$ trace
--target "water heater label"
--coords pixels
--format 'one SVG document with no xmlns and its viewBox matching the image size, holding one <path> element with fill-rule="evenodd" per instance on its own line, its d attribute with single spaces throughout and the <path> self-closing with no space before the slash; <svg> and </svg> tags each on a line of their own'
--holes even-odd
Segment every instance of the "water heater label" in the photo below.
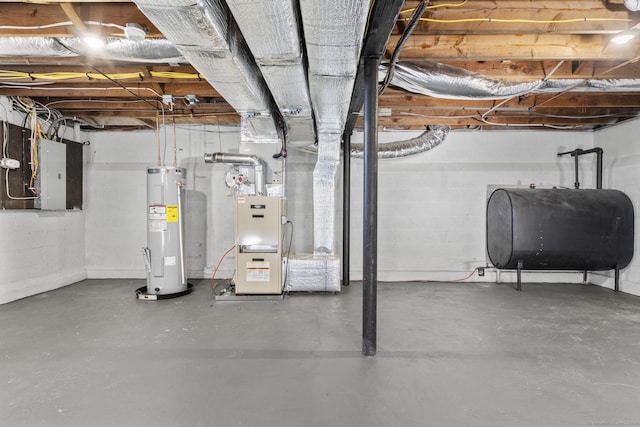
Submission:
<svg viewBox="0 0 640 427">
<path fill-rule="evenodd" d="M 168 257 L 164 257 L 164 265 L 167 266 L 175 266 L 176 264 L 176 258 L 175 256 L 172 256 Z"/>
<path fill-rule="evenodd" d="M 250 262 L 246 264 L 246 275 L 247 281 L 258 282 L 270 282 L 270 262 Z"/>
<path fill-rule="evenodd" d="M 150 205 L 148 215 L 148 223 L 149 231 L 166 231 L 166 207 L 163 205 Z"/>
<path fill-rule="evenodd" d="M 150 205 L 149 208 L 149 218 L 152 219 L 165 219 L 166 213 L 167 210 L 165 205 Z"/>
<path fill-rule="evenodd" d="M 176 205 L 167 205 L 166 208 L 166 221 L 169 222 L 178 222 L 178 206 Z"/>
</svg>

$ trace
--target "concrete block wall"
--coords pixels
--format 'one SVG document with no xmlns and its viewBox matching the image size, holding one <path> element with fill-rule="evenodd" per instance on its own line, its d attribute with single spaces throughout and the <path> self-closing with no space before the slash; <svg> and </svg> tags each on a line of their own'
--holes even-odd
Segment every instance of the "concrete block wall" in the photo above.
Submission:
<svg viewBox="0 0 640 427">
<path fill-rule="evenodd" d="M 621 271 L 620 278 L 620 289 L 625 292 L 640 296 L 640 227 L 638 219 L 640 215 L 640 146 L 637 141 L 640 130 L 640 120 L 636 119 L 614 127 L 595 132 L 594 137 L 594 145 L 603 148 L 604 152 L 603 171 L 603 187 L 620 190 L 627 194 L 633 202 L 635 213 L 635 240 L 634 257 L 629 266 Z M 610 288 L 614 287 L 613 272 L 590 273 L 590 281 Z"/>
<path fill-rule="evenodd" d="M 0 248 L 0 304 L 68 285 L 86 278 L 85 261 L 85 235 L 84 231 L 85 211 L 1 210 L 0 215 L 0 234 L 2 241 Z M 0 96 L 0 120 L 18 125 L 22 124 L 23 114 L 12 112 L 7 98 Z M 86 135 L 73 130 L 66 132 L 66 137 L 81 141 L 86 140 Z"/>
<path fill-rule="evenodd" d="M 146 245 L 146 167 L 157 163 L 157 137 L 154 131 L 133 132 L 104 132 L 94 134 L 86 167 L 87 171 L 86 187 L 88 192 L 86 225 L 87 269 L 90 278 L 144 278 L 145 274 L 141 248 Z M 238 152 L 240 136 L 238 127 L 178 126 L 176 135 L 178 166 L 187 167 L 187 179 L 185 209 L 187 274 L 191 278 L 210 277 L 220 258 L 235 242 L 235 198 L 225 184 L 225 175 L 230 166 L 222 164 L 204 164 L 203 157 L 205 152 Z M 293 246 L 299 251 L 311 251 L 311 174 L 316 156 L 290 150 L 286 175 L 287 185 L 295 187 L 288 190 L 287 215 L 295 225 Z M 222 262 L 216 278 L 232 277 L 235 269 L 235 257 L 232 251 Z M 270 157 L 280 149 L 267 144 L 259 144 L 258 154 L 269 162 L 281 162 Z M 173 129 L 168 129 L 167 164 L 172 164 Z M 160 131 L 161 143 L 164 147 L 164 132 Z"/>
<path fill-rule="evenodd" d="M 133 132 L 102 132 L 94 134 L 86 167 L 87 171 L 86 187 L 89 194 L 86 203 L 86 257 L 87 271 L 90 278 L 145 278 L 145 272 L 141 250 L 146 244 L 146 167 L 158 164 L 158 139 L 155 131 L 137 131 Z M 202 277 L 205 266 L 213 262 L 211 256 L 233 245 L 233 226 L 223 226 L 233 218 L 232 198 L 226 196 L 226 188 L 224 184 L 225 166 L 204 164 L 203 157 L 205 151 L 226 151 L 238 148 L 239 132 L 237 128 L 215 128 L 204 126 L 176 127 L 176 139 L 178 166 L 187 168 L 187 184 L 185 197 L 186 253 L 189 268 L 188 275 L 195 278 Z M 173 165 L 173 128 L 167 127 L 166 136 L 163 128 L 160 133 L 161 155 L 167 165 Z"/>
<path fill-rule="evenodd" d="M 531 183 L 544 187 L 573 185 L 573 163 L 570 158 L 558 158 L 555 153 L 579 147 L 590 148 L 593 144 L 593 133 L 542 131 L 479 132 L 453 132 L 442 145 L 429 152 L 410 158 L 380 161 L 379 228 L 379 267 L 381 280 L 442 279 L 460 278 L 477 266 L 486 265 L 485 244 L 485 206 L 490 186 L 527 186 Z M 145 226 L 146 166 L 156 162 L 156 134 L 151 132 L 98 133 L 94 135 L 87 166 L 87 269 L 90 277 L 145 277 L 140 249 L 146 242 Z M 187 200 L 187 257 L 191 266 L 189 277 L 209 277 L 221 256 L 234 242 L 234 201 L 224 183 L 226 165 L 207 165 L 202 162 L 202 154 L 207 151 L 230 151 L 238 149 L 239 136 L 233 128 L 222 129 L 223 134 L 210 127 L 179 127 L 178 132 L 178 165 L 188 167 Z M 290 149 L 287 170 L 287 216 L 294 224 L 293 252 L 308 253 L 313 249 L 312 173 L 316 156 Z M 352 277 L 356 280 L 361 277 L 362 205 L 362 162 L 354 159 L 352 163 Z M 533 273 L 526 276 L 526 281 L 582 281 L 579 273 Z M 580 164 L 583 187 L 593 186 L 592 163 L 586 160 Z M 381 132 L 380 143 L 411 138 L 417 134 L 410 132 Z M 217 277 L 231 277 L 235 265 L 232 252 L 222 264 Z M 341 242 L 341 215 L 339 211 L 337 241 Z M 504 272 L 499 279 L 513 281 L 515 276 Z M 489 272 L 483 280 L 496 281 L 496 274 Z M 353 142 L 360 142 L 363 135 L 355 133 Z"/>
<path fill-rule="evenodd" d="M 591 148 L 593 133 L 546 131 L 459 131 L 452 132 L 442 144 L 428 152 L 416 156 L 392 160 L 379 160 L 379 175 L 378 276 L 380 280 L 449 280 L 463 277 L 475 268 L 486 264 L 485 224 L 486 204 L 489 188 L 496 186 L 528 186 L 532 183 L 541 188 L 556 186 L 574 187 L 573 160 L 568 157 L 558 158 L 556 153 L 576 148 Z M 362 273 L 362 161 L 353 159 L 352 164 L 352 278 L 359 279 Z M 536 273 L 525 274 L 525 281 L 582 281 L 580 273 Z M 589 188 L 594 182 L 592 162 L 584 160 L 580 165 L 583 188 Z M 379 143 L 414 137 L 416 132 L 379 133 Z M 503 272 L 498 279 L 505 281 L 515 281 L 515 274 Z M 496 281 L 496 272 L 488 272 L 486 277 L 473 280 Z M 362 134 L 354 134 L 353 142 L 362 142 Z"/>
</svg>

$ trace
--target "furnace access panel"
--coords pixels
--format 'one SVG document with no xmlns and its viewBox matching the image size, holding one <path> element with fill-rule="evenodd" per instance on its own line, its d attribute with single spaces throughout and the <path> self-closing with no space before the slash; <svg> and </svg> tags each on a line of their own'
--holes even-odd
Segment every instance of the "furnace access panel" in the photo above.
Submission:
<svg viewBox="0 0 640 427">
<path fill-rule="evenodd" d="M 237 203 L 236 234 L 237 241 L 236 252 L 236 294 L 282 294 L 282 256 L 280 243 L 282 234 L 281 215 L 282 199 L 278 197 L 256 196 L 238 196 Z"/>
</svg>

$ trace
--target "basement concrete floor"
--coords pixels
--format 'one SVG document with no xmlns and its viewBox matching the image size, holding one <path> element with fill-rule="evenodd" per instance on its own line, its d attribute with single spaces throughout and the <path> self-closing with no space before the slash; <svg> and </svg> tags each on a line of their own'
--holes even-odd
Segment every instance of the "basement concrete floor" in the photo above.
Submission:
<svg viewBox="0 0 640 427">
<path fill-rule="evenodd" d="M 88 280 L 57 290 L 0 306 L 0 426 L 604 426 L 640 426 L 640 298 L 591 285 L 527 284 L 521 294 L 505 284 L 380 283 L 378 294 L 378 355 L 369 359 L 361 356 L 361 283 L 356 283 L 339 295 L 291 295 L 281 302 L 215 302 L 206 281 L 199 282 L 194 293 L 178 299 L 153 302 L 135 300 L 134 290 L 145 283 L 135 280 Z"/>
</svg>

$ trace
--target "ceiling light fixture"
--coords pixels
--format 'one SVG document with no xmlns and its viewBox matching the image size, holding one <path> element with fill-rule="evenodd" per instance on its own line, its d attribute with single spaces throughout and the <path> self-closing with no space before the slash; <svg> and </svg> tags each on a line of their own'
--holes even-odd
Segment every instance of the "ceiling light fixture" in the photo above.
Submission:
<svg viewBox="0 0 640 427">
<path fill-rule="evenodd" d="M 632 11 L 640 11 L 640 0 L 624 0 L 624 4 L 626 8 Z"/>
<path fill-rule="evenodd" d="M 620 33 L 615 36 L 611 39 L 611 42 L 617 44 L 624 44 L 636 37 L 635 33 L 629 31 L 625 31 L 625 32 Z"/>
<path fill-rule="evenodd" d="M 141 25 L 134 23 L 126 23 L 124 30 L 125 35 L 127 39 L 134 41 L 141 41 L 145 39 L 146 33 L 144 29 Z"/>
<path fill-rule="evenodd" d="M 97 49 L 104 47 L 105 43 L 104 39 L 100 37 L 93 34 L 88 34 L 83 36 L 82 35 L 82 40 L 85 45 L 90 48 Z"/>
</svg>

